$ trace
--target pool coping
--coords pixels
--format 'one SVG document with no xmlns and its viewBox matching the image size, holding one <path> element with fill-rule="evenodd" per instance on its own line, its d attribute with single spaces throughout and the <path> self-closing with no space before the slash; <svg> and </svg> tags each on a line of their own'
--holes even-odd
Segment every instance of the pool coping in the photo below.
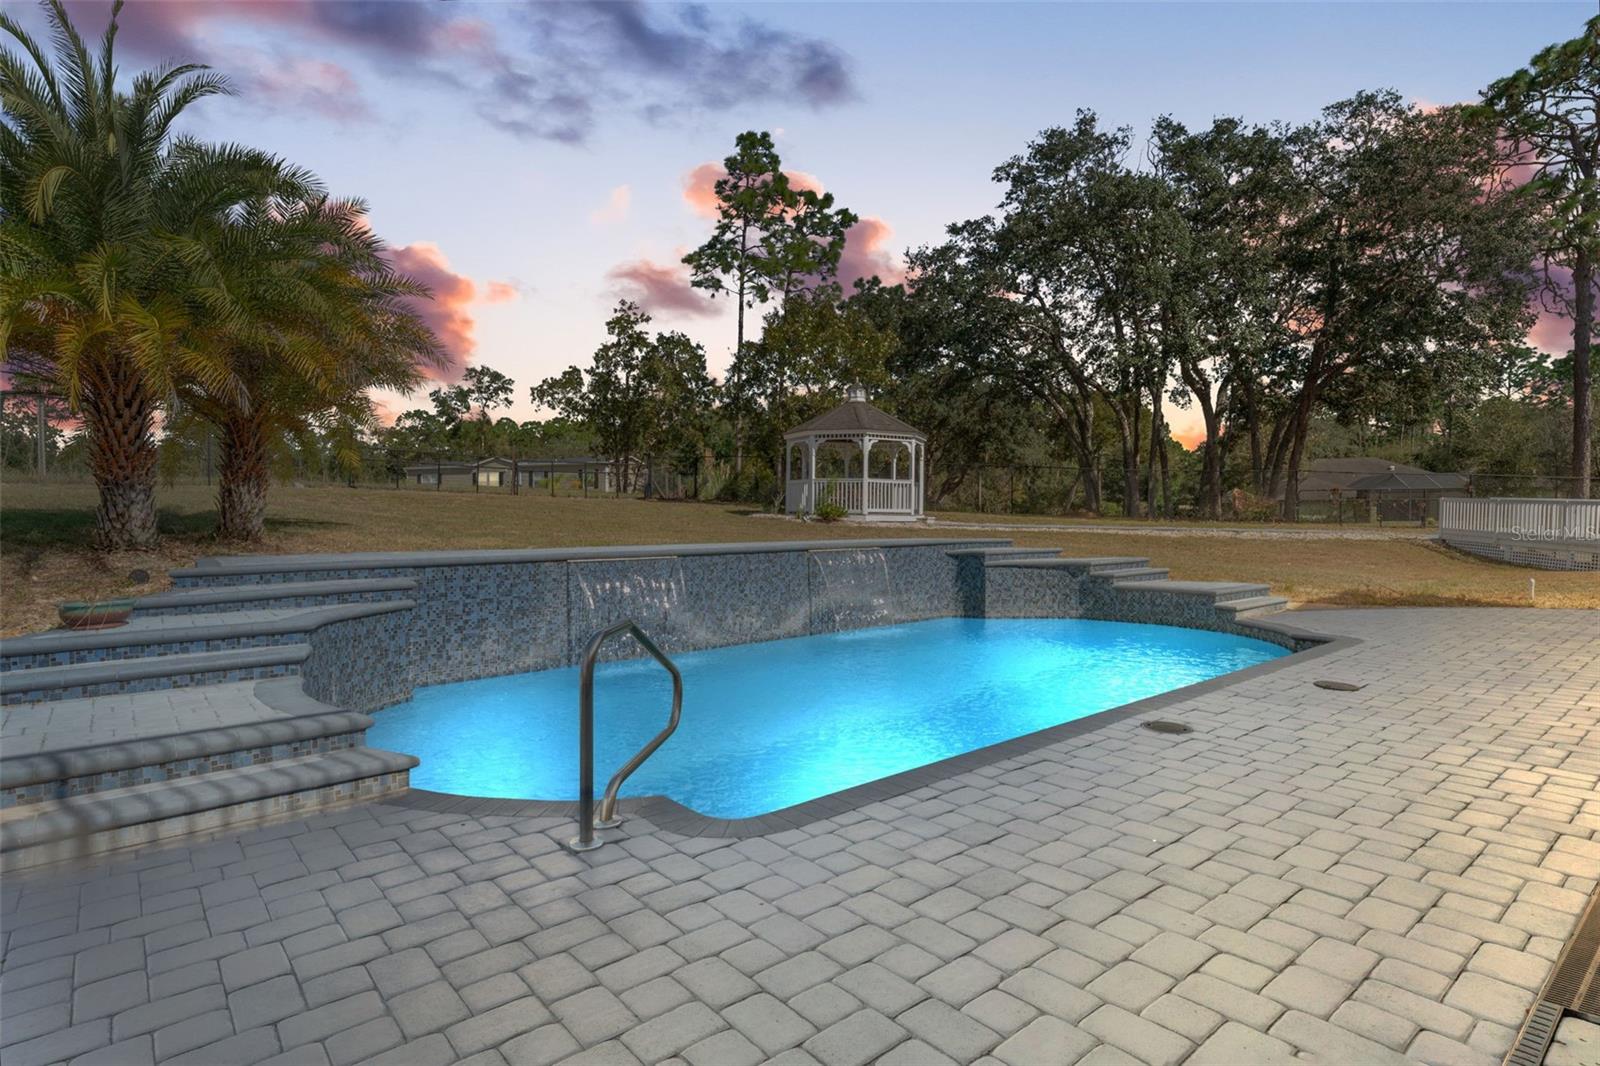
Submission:
<svg viewBox="0 0 1600 1066">
<path fill-rule="evenodd" d="M 666 796 L 628 797 L 618 806 L 623 817 L 647 820 L 659 830 L 693 838 L 744 839 L 788 831 L 877 802 L 897 798 L 918 789 L 1011 758 L 1212 692 L 1362 644 L 1361 638 L 1329 635 L 1276 621 L 1249 619 L 1235 625 L 1288 638 L 1295 644 L 1306 643 L 1312 645 L 1271 660 L 943 759 L 760 815 L 735 819 L 709 817 Z M 481 797 L 414 788 L 384 800 L 386 804 L 473 817 L 577 817 L 577 802 Z"/>
<path fill-rule="evenodd" d="M 480 549 L 392 552 L 323 553 L 295 555 L 244 555 L 200 557 L 192 567 L 170 570 L 174 579 L 340 570 L 402 569 L 528 563 L 608 561 L 626 559 L 869 549 L 956 546 L 1010 546 L 1010 538 L 988 537 L 908 537 L 716 542 L 523 549 Z"/>
</svg>

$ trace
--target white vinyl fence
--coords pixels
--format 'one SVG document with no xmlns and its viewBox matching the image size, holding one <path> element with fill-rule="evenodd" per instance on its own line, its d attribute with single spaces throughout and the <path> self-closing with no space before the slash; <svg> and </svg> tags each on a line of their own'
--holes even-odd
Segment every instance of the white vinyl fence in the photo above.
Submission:
<svg viewBox="0 0 1600 1066">
<path fill-rule="evenodd" d="M 1510 562 L 1550 569 L 1600 569 L 1600 500 L 1581 500 L 1447 497 L 1439 500 L 1439 539 L 1454 547 Z"/>
</svg>

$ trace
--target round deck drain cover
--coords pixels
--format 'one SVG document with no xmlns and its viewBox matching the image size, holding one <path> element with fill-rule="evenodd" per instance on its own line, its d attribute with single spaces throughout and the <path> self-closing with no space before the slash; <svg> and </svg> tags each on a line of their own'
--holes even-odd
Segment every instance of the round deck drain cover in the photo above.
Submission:
<svg viewBox="0 0 1600 1066">
<path fill-rule="evenodd" d="M 1313 682 L 1315 686 L 1323 689 L 1339 691 L 1357 691 L 1365 687 L 1363 683 L 1354 683 L 1335 680 L 1320 679 Z"/>
<path fill-rule="evenodd" d="M 1184 723 L 1166 720 L 1153 720 L 1140 723 L 1144 728 L 1156 732 L 1166 734 L 1186 734 L 1192 732 L 1192 728 Z"/>
</svg>

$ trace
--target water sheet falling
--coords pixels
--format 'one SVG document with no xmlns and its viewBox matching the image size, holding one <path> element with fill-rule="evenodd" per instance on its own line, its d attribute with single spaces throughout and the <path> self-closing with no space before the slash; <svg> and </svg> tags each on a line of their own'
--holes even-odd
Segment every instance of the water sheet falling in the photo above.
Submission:
<svg viewBox="0 0 1600 1066">
<path fill-rule="evenodd" d="M 811 565 L 812 627 L 814 633 L 892 624 L 899 619 L 898 603 L 892 586 L 885 552 L 879 548 L 854 548 L 850 549 L 814 550 L 807 553 Z"/>
</svg>

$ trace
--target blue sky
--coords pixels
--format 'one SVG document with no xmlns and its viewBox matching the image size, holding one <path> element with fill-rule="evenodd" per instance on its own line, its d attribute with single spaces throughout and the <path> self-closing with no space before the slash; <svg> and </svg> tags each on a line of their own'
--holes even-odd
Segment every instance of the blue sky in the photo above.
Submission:
<svg viewBox="0 0 1600 1066">
<path fill-rule="evenodd" d="M 375 227 L 439 294 L 431 314 L 457 359 L 489 364 L 518 380 L 518 416 L 532 415 L 525 387 L 573 363 L 585 364 L 619 295 L 634 296 L 653 310 L 661 327 L 682 329 L 705 344 L 713 370 L 725 366 L 734 328 L 725 303 L 707 304 L 684 287 L 677 259 L 711 228 L 685 187 L 696 168 L 721 159 L 744 128 L 773 129 L 787 167 L 809 174 L 867 221 L 852 235 L 848 269 L 893 272 L 905 247 L 938 240 L 946 223 L 988 212 L 998 197 L 989 172 L 1044 126 L 1068 122 L 1079 107 L 1142 131 L 1162 112 L 1196 125 L 1229 113 L 1257 121 L 1309 119 L 1323 105 L 1363 88 L 1387 87 L 1429 104 L 1465 100 L 1547 44 L 1577 35 L 1592 3 L 1362 4 L 1080 4 L 854 3 L 737 5 L 452 3 L 404 0 L 133 0 L 123 12 L 122 66 L 132 70 L 164 57 L 203 59 L 236 79 L 239 98 L 200 104 L 188 126 L 197 135 L 264 146 L 318 172 L 335 192 L 368 198 Z M 105 4 L 83 0 L 72 7 L 87 32 L 103 26 Z"/>
</svg>

